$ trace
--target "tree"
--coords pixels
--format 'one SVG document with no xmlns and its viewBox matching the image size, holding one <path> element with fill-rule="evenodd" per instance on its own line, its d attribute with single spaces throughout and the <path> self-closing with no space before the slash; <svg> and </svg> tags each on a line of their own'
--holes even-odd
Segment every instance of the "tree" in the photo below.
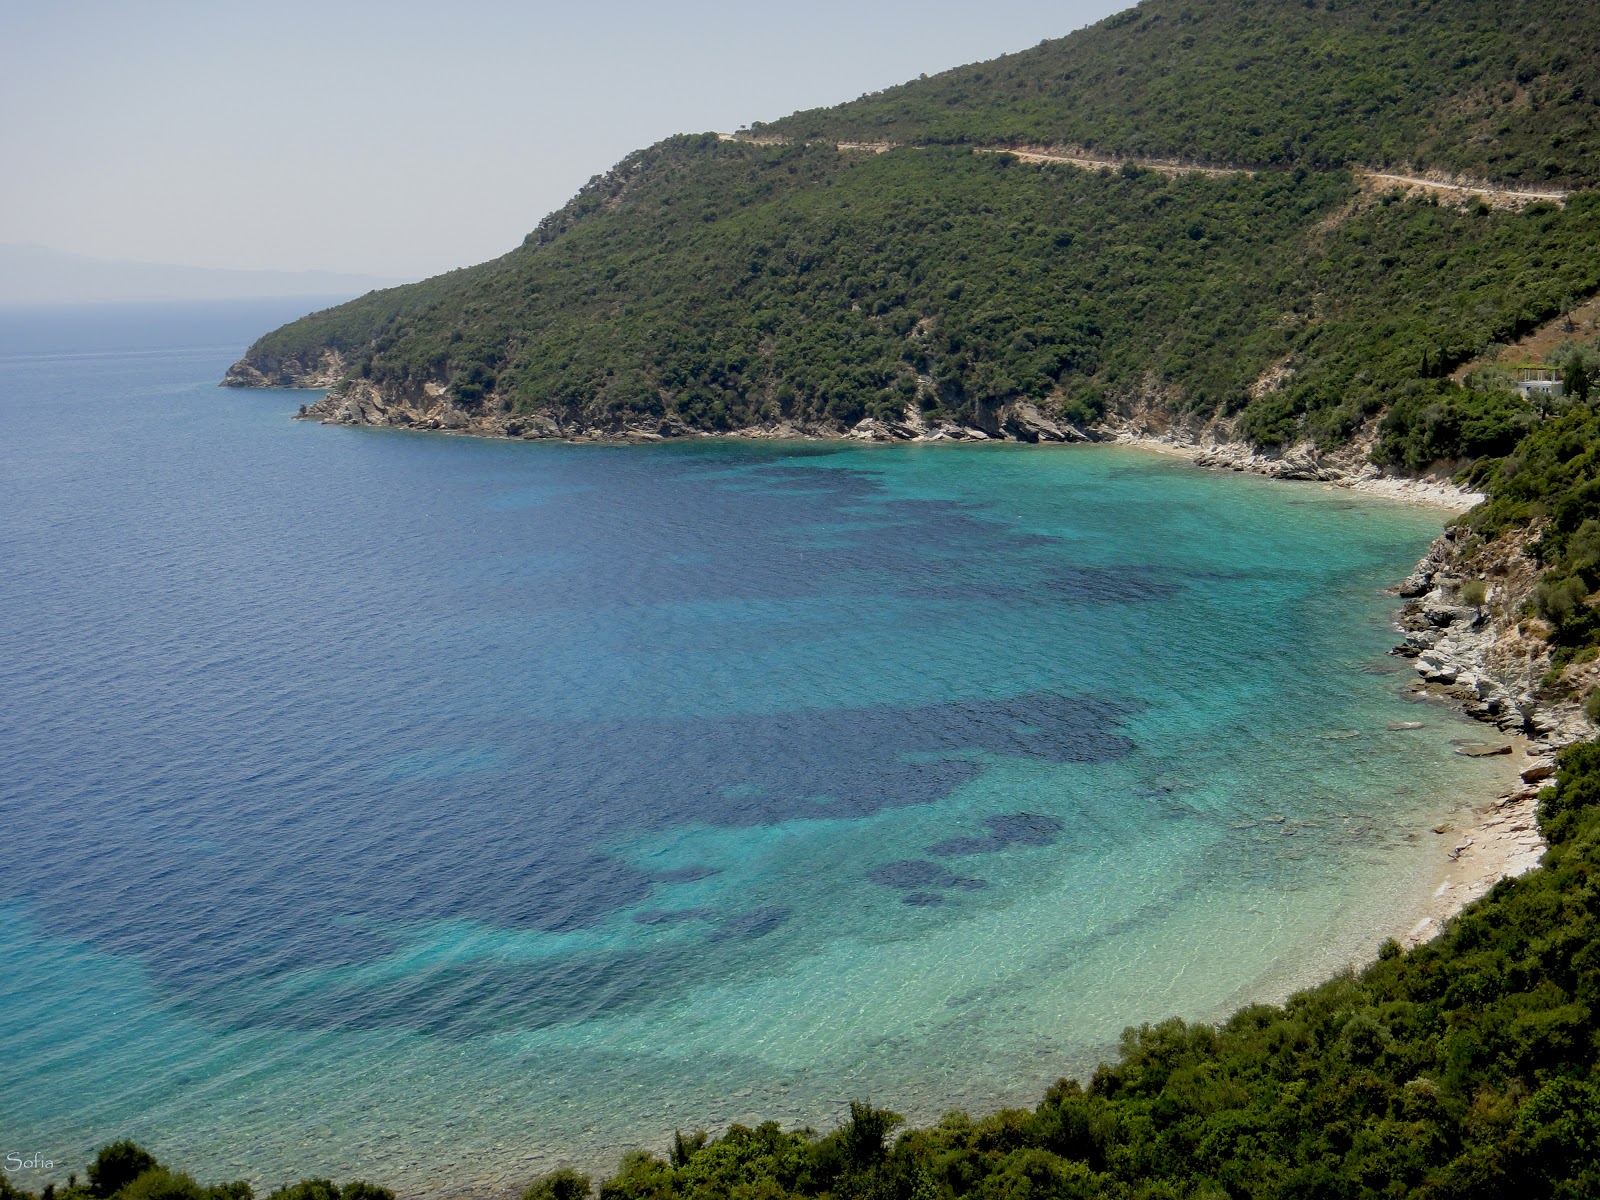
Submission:
<svg viewBox="0 0 1600 1200">
<path fill-rule="evenodd" d="M 1591 386 L 1591 370 L 1586 356 L 1580 353 L 1572 356 L 1568 361 L 1565 368 L 1563 378 L 1566 394 L 1581 403 L 1588 403 Z"/>
<path fill-rule="evenodd" d="M 524 1190 L 521 1200 L 586 1200 L 591 1191 L 591 1178 L 570 1168 L 561 1168 L 537 1179 Z"/>
<path fill-rule="evenodd" d="M 140 1175 L 159 1166 L 156 1158 L 130 1140 L 125 1139 L 103 1146 L 87 1169 L 89 1187 L 95 1196 L 104 1199 L 120 1191 Z"/>
<path fill-rule="evenodd" d="M 851 1114 L 848 1122 L 842 1130 L 844 1147 L 849 1162 L 857 1169 L 868 1169 L 880 1163 L 885 1156 L 887 1135 L 904 1120 L 900 1115 L 891 1111 L 875 1109 L 868 1103 L 852 1101 L 850 1105 Z"/>
</svg>

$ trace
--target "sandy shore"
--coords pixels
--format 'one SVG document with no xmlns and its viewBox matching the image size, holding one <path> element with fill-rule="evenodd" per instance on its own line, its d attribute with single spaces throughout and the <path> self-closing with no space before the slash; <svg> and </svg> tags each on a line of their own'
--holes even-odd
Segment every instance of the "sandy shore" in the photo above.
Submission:
<svg viewBox="0 0 1600 1200">
<path fill-rule="evenodd" d="M 1305 446 L 1280 455 L 1264 455 L 1237 444 L 1205 445 L 1122 431 L 1110 443 L 1183 459 L 1199 467 L 1257 474 L 1287 482 L 1318 483 L 1325 487 L 1345 489 L 1410 504 L 1439 508 L 1450 514 L 1463 514 L 1487 498 L 1483 494 L 1465 489 L 1445 479 L 1399 477 L 1363 464 L 1352 469 L 1349 464 L 1322 458 Z"/>
<path fill-rule="evenodd" d="M 1375 478 L 1358 478 L 1347 482 L 1330 485 L 1411 504 L 1437 507 L 1453 514 L 1463 514 L 1487 498 L 1483 494 L 1470 491 L 1448 482 L 1380 476 Z"/>
<path fill-rule="evenodd" d="M 1437 846 L 1437 865 L 1430 881 L 1432 890 L 1420 910 L 1406 915 L 1396 926 L 1396 939 L 1407 949 L 1441 934 L 1448 920 L 1470 903 L 1487 893 L 1501 878 L 1519 876 L 1537 867 L 1547 847 L 1536 821 L 1537 796 L 1543 784 L 1526 784 L 1505 790 L 1490 801 L 1463 808 L 1453 818 L 1433 828 L 1431 835 Z M 1519 771 L 1549 762 L 1547 756 L 1527 756 L 1525 744 L 1517 746 L 1514 763 Z"/>
</svg>

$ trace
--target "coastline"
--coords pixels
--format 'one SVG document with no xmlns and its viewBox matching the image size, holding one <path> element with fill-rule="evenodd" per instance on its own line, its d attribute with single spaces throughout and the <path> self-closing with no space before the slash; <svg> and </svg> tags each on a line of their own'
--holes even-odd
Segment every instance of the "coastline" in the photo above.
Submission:
<svg viewBox="0 0 1600 1200">
<path fill-rule="evenodd" d="M 1485 498 L 1438 472 L 1412 476 L 1380 469 L 1369 460 L 1373 431 L 1328 454 L 1307 443 L 1268 452 L 1229 439 L 1231 431 L 1214 420 L 1195 432 L 1175 427 L 1155 410 L 1089 429 L 1050 419 L 1032 404 L 1004 405 L 990 430 L 944 422 L 928 424 L 912 405 L 900 422 L 867 417 L 852 427 L 818 427 L 782 421 L 721 434 L 658 422 L 647 428 L 564 428 L 549 418 L 466 412 L 454 405 L 442 387 L 432 384 L 417 396 L 386 397 L 372 384 L 361 381 L 302 406 L 294 418 L 329 424 L 398 428 L 493 439 L 625 445 L 714 438 L 892 443 L 1013 442 L 1114 445 L 1183 460 L 1198 468 L 1253 474 L 1281 481 L 1315 483 L 1392 502 L 1435 509 L 1447 518 L 1462 516 Z M 1395 593 L 1409 602 L 1397 615 L 1395 629 L 1407 638 L 1391 652 L 1416 659 L 1418 693 L 1517 736 L 1508 746 L 1520 770 L 1544 779 L 1557 750 L 1590 734 L 1574 708 L 1542 723 L 1531 671 L 1524 671 L 1520 690 L 1497 679 L 1489 652 L 1499 639 L 1476 638 L 1459 647 L 1446 638 L 1414 637 L 1418 626 L 1448 625 L 1457 612 L 1448 575 L 1456 564 L 1447 530 Z M 1428 838 L 1441 842 L 1426 899 L 1396 921 L 1391 935 L 1411 947 L 1438 935 L 1450 919 L 1502 877 L 1519 875 L 1537 866 L 1546 847 L 1534 816 L 1539 788 L 1528 784 L 1471 800 Z M 229 376 L 233 386 L 261 386 L 264 381 Z M 1377 956 L 1376 941 L 1365 961 Z"/>
<path fill-rule="evenodd" d="M 1452 515 L 1463 515 L 1486 497 L 1456 484 L 1441 474 L 1410 476 L 1385 471 L 1366 461 L 1370 445 L 1362 440 L 1327 456 L 1305 443 L 1277 453 L 1265 453 L 1243 444 L 1224 441 L 1200 441 L 1141 432 L 1124 427 L 1105 438 L 1107 442 L 1182 459 L 1197 467 L 1255 474 L 1284 481 L 1315 482 L 1414 505 L 1438 508 Z"/>
<path fill-rule="evenodd" d="M 1536 820 L 1537 799 L 1544 782 L 1554 775 L 1554 753 L 1584 736 L 1574 709 L 1541 726 L 1539 704 L 1528 704 L 1519 723 L 1506 723 L 1497 707 L 1482 703 L 1497 690 L 1489 651 L 1499 639 L 1477 637 L 1466 647 L 1423 636 L 1420 640 L 1438 652 L 1442 643 L 1451 645 L 1448 659 L 1416 657 L 1417 679 L 1408 688 L 1421 700 L 1447 704 L 1512 736 L 1502 743 L 1521 783 L 1465 802 L 1445 821 L 1431 827 L 1426 835 L 1437 845 L 1426 896 L 1418 906 L 1398 915 L 1390 933 L 1400 945 L 1408 949 L 1439 936 L 1450 919 L 1504 878 L 1523 875 L 1539 865 L 1547 846 Z M 1302 447 L 1299 454 L 1267 456 L 1237 445 L 1203 445 L 1124 429 L 1113 443 L 1186 461 L 1198 467 L 1231 470 L 1343 488 L 1393 502 L 1439 509 L 1448 516 L 1462 516 L 1485 497 L 1439 477 L 1410 478 L 1385 474 L 1364 466 L 1350 472 L 1342 465 L 1323 465 Z M 1394 590 L 1411 601 L 1396 614 L 1396 632 L 1409 634 L 1407 616 L 1420 617 L 1423 628 L 1431 629 L 1440 614 L 1454 616 L 1444 579 L 1455 559 L 1438 551 L 1454 541 L 1441 534 L 1409 580 Z M 1393 652 L 1408 658 L 1417 646 L 1404 640 Z M 1529 724 L 1544 736 L 1522 732 Z M 1377 958 L 1377 944 L 1363 962 Z"/>
<path fill-rule="evenodd" d="M 1521 876 L 1538 866 L 1547 847 L 1536 821 L 1538 786 L 1508 789 L 1488 804 L 1473 804 L 1462 809 L 1462 819 L 1435 826 L 1434 836 L 1442 860 L 1430 880 L 1433 889 L 1420 911 L 1405 915 L 1418 919 L 1395 939 L 1408 950 L 1441 934 L 1448 920 L 1489 891 L 1502 878 Z"/>
<path fill-rule="evenodd" d="M 1411 576 L 1393 590 L 1407 602 L 1396 615 L 1395 628 L 1404 638 L 1390 653 L 1412 660 L 1417 677 L 1408 688 L 1421 700 L 1447 704 L 1475 720 L 1494 726 L 1502 736 L 1482 749 L 1504 749 L 1520 783 L 1469 800 L 1426 835 L 1438 845 L 1426 899 L 1394 922 L 1394 939 L 1408 949 L 1438 936 L 1452 918 L 1504 878 L 1523 875 L 1539 865 L 1547 846 L 1536 819 L 1539 792 L 1554 774 L 1556 752 L 1594 733 L 1574 704 L 1549 705 L 1538 694 L 1537 680 L 1549 663 L 1541 645 L 1524 637 L 1516 617 L 1535 577 L 1518 541 L 1501 548 L 1498 608 L 1464 613 L 1459 586 L 1474 553 L 1446 530 L 1432 545 Z M 1449 516 L 1462 516 L 1486 497 L 1438 476 L 1411 478 L 1382 473 L 1364 463 L 1353 471 L 1342 464 L 1323 466 L 1318 482 L 1399 503 L 1435 508 Z M 1249 471 L 1277 478 L 1302 478 L 1307 462 L 1307 456 L 1265 456 L 1238 447 L 1210 448 L 1124 431 L 1117 442 L 1213 468 Z M 1521 579 L 1509 559 L 1523 559 Z"/>
</svg>

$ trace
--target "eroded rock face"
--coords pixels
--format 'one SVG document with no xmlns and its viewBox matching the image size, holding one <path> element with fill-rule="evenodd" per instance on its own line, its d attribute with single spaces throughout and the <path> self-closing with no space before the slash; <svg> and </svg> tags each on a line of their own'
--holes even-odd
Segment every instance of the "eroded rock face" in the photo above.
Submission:
<svg viewBox="0 0 1600 1200">
<path fill-rule="evenodd" d="M 849 427 L 836 422 L 781 419 L 723 432 L 692 427 L 676 415 L 623 419 L 612 414 L 512 413 L 502 397 L 491 395 L 469 408 L 460 404 L 443 384 L 436 382 L 400 387 L 356 379 L 338 383 L 327 395 L 303 407 L 298 417 L 333 424 L 400 427 L 493 437 L 582 441 L 652 441 L 672 438 L 722 435 L 766 439 L 807 438 L 847 438 L 865 441 L 969 441 L 1076 442 L 1097 440 L 1093 432 L 1048 416 L 1033 402 L 1017 401 L 1000 406 L 982 426 L 926 418 L 915 404 L 907 405 L 899 417 L 868 417 Z M 277 378 L 268 379 L 249 363 L 239 363 L 229 373 L 230 386 L 296 386 L 278 380 L 308 377 L 283 366 Z"/>
<path fill-rule="evenodd" d="M 1242 443 L 1218 443 L 1199 451 L 1194 458 L 1197 465 L 1256 473 L 1279 479 L 1329 482 L 1342 482 L 1350 472 L 1347 465 L 1325 456 L 1309 442 L 1279 451 L 1263 451 Z"/>
<path fill-rule="evenodd" d="M 263 355 L 241 360 L 230 367 L 222 383 L 228 387 L 263 387 L 316 389 L 333 387 L 341 380 L 346 365 L 337 350 L 326 347 L 311 361 Z"/>
<path fill-rule="evenodd" d="M 850 428 L 846 436 L 858 440 L 881 441 L 967 441 L 1074 442 L 1096 440 L 1093 434 L 1068 422 L 1049 417 L 1032 401 L 1012 401 L 998 408 L 984 425 L 970 425 L 944 420 L 930 422 L 915 405 L 908 405 L 898 418 L 868 417 Z"/>
<path fill-rule="evenodd" d="M 1537 529 L 1512 531 L 1484 544 L 1464 527 L 1452 527 L 1432 543 L 1426 556 L 1396 591 L 1408 600 L 1398 622 L 1406 638 L 1396 653 L 1413 659 L 1416 671 L 1426 684 L 1461 703 L 1467 712 L 1508 732 L 1522 733 L 1558 746 L 1595 735 L 1595 730 L 1571 695 L 1554 692 L 1545 681 L 1550 668 L 1550 650 L 1542 624 L 1526 615 L 1526 604 L 1539 578 L 1539 566 L 1527 551 L 1538 535 Z M 1465 603 L 1470 584 L 1483 588 L 1482 604 Z"/>
</svg>

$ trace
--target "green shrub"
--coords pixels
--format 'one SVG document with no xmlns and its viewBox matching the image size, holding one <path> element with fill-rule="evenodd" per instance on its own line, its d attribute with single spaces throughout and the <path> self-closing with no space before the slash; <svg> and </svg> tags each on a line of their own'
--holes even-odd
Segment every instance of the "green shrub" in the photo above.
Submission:
<svg viewBox="0 0 1600 1200">
<path fill-rule="evenodd" d="M 394 1200 L 394 1193 L 387 1189 L 360 1180 L 349 1182 L 341 1188 L 329 1179 L 314 1178 L 300 1181 L 272 1193 L 267 1200 Z"/>
<path fill-rule="evenodd" d="M 158 1165 L 142 1173 L 117 1193 L 119 1200 L 207 1200 L 207 1192 L 190 1175 L 172 1172 Z"/>
<path fill-rule="evenodd" d="M 313 1177 L 279 1189 L 269 1195 L 268 1200 L 341 1200 L 341 1189 L 331 1180 Z"/>
<path fill-rule="evenodd" d="M 1427 389 L 1400 395 L 1381 422 L 1375 456 L 1378 461 L 1420 470 L 1439 460 L 1455 460 L 1508 454 L 1539 421 L 1538 413 L 1514 391 L 1473 391 L 1440 381 Z"/>
<path fill-rule="evenodd" d="M 1534 590 L 1532 601 L 1536 613 L 1558 627 L 1572 623 L 1580 618 L 1586 607 L 1585 603 L 1588 591 L 1582 580 L 1574 577 L 1569 577 L 1562 579 L 1547 579 L 1540 582 Z"/>
<path fill-rule="evenodd" d="M 526 1187 L 522 1194 L 522 1200 L 583 1200 L 590 1195 L 592 1184 L 591 1178 L 570 1168 L 561 1168 L 537 1179 Z"/>
<path fill-rule="evenodd" d="M 104 1200 L 120 1191 L 142 1174 L 160 1166 L 155 1157 L 130 1140 L 119 1140 L 101 1148 L 87 1169 L 88 1186 L 95 1196 Z"/>
</svg>

